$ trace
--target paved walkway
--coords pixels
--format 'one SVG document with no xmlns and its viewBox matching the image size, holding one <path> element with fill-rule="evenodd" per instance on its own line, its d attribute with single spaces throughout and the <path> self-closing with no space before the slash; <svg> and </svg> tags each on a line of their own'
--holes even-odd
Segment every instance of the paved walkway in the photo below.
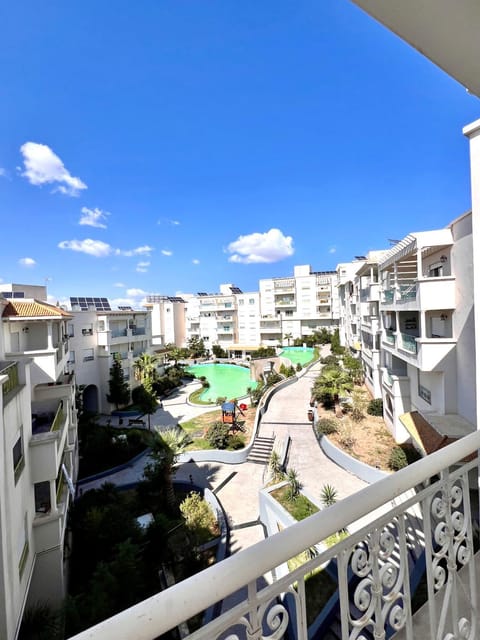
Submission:
<svg viewBox="0 0 480 640">
<path fill-rule="evenodd" d="M 317 363 L 295 383 L 285 387 L 274 395 L 262 419 L 259 434 L 266 437 L 275 434 L 277 441 L 288 435 L 292 438 L 287 466 L 295 468 L 307 495 L 318 500 L 323 485 L 327 483 L 334 486 L 340 499 L 366 486 L 364 482 L 335 464 L 320 449 L 307 416 L 311 388 L 322 366 Z M 264 538 L 264 530 L 259 521 L 259 508 L 258 491 L 264 486 L 268 471 L 266 466 L 250 462 L 234 465 L 211 462 L 198 463 L 184 463 L 177 468 L 176 479 L 188 482 L 191 474 L 195 484 L 209 488 L 216 493 L 229 519 L 231 527 L 231 554 L 253 544 Z M 198 407 L 188 404 L 187 398 L 198 383 L 190 383 L 163 401 L 163 408 L 158 410 L 151 418 L 151 424 L 166 427 L 188 420 L 211 409 L 211 407 Z M 117 484 L 131 483 L 141 478 L 148 456 L 143 456 L 133 465 L 108 477 L 109 482 Z M 100 486 L 107 478 L 102 478 L 83 486 L 83 491 Z"/>
</svg>

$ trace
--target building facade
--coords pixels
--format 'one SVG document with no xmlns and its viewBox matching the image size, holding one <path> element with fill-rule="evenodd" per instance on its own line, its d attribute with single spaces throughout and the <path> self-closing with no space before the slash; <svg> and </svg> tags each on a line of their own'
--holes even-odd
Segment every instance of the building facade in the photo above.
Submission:
<svg viewBox="0 0 480 640">
<path fill-rule="evenodd" d="M 81 310 L 72 304 L 71 319 L 68 324 L 69 353 L 68 360 L 69 369 L 75 372 L 77 383 L 82 388 L 83 409 L 96 413 L 109 413 L 113 407 L 108 401 L 110 370 L 115 358 L 120 358 L 125 379 L 132 390 L 138 383 L 135 377 L 133 363 L 143 353 L 152 353 L 150 311 L 132 309 L 100 311 L 93 308 Z"/>
<path fill-rule="evenodd" d="M 72 498 L 78 467 L 77 418 L 75 400 L 75 377 L 67 371 L 68 349 L 67 324 L 71 316 L 63 310 L 43 302 L 47 292 L 37 290 L 41 299 L 27 298 L 28 290 L 21 295 L 21 285 L 15 285 L 9 290 L 16 295 L 0 298 L 0 422 L 2 436 L 0 450 L 2 475 L 0 509 L 0 637 L 10 640 L 16 638 L 25 606 L 39 602 L 60 606 L 66 590 L 64 565 L 67 512 Z"/>
</svg>

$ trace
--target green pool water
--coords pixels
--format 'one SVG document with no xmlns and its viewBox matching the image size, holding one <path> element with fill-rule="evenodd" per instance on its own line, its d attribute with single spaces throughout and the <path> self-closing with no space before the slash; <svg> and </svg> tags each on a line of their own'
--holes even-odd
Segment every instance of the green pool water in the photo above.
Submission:
<svg viewBox="0 0 480 640">
<path fill-rule="evenodd" d="M 289 359 L 295 366 L 298 362 L 303 366 L 312 361 L 314 353 L 314 349 L 309 347 L 304 348 L 302 347 L 284 347 L 279 355 Z"/>
<path fill-rule="evenodd" d="M 211 386 L 204 391 L 201 397 L 201 401 L 210 401 L 215 402 L 218 397 L 225 397 L 229 400 L 235 398 L 239 398 L 247 395 L 247 387 L 255 388 L 258 383 L 250 378 L 250 369 L 240 366 L 225 364 L 210 364 L 193 365 L 186 368 L 186 371 L 193 373 L 196 377 L 205 376 Z"/>
</svg>

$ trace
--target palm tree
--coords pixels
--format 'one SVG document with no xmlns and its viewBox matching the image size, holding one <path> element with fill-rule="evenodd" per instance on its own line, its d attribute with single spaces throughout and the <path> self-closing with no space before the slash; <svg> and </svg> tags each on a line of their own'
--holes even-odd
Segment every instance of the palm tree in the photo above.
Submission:
<svg viewBox="0 0 480 640">
<path fill-rule="evenodd" d="M 140 381 L 146 388 L 151 387 L 157 376 L 157 366 L 158 360 L 157 356 L 146 353 L 142 353 L 134 363 L 133 367 L 136 380 Z"/>
<path fill-rule="evenodd" d="M 332 367 L 322 372 L 322 373 L 315 381 L 312 391 L 312 396 L 318 400 L 326 393 L 330 394 L 334 400 L 334 408 L 335 414 L 339 414 L 339 396 L 350 392 L 353 387 L 353 383 L 349 375 L 339 367 Z"/>
<path fill-rule="evenodd" d="M 151 455 L 156 465 L 161 469 L 164 479 L 166 490 L 166 497 L 168 506 L 173 510 L 175 506 L 175 497 L 173 485 L 174 468 L 179 456 L 184 450 L 189 443 L 190 439 L 187 433 L 177 426 L 173 426 L 165 430 L 161 430 L 157 429 L 152 441 L 151 448 Z"/>
<path fill-rule="evenodd" d="M 276 451 L 272 451 L 270 455 L 269 464 L 269 468 L 272 474 L 272 478 L 274 482 L 277 482 L 284 477 L 282 466 L 279 453 Z"/>
<path fill-rule="evenodd" d="M 294 500 L 298 496 L 300 492 L 301 486 L 300 480 L 299 480 L 297 471 L 293 468 L 289 468 L 287 471 L 286 477 L 288 484 L 288 491 L 290 500 Z"/>
<path fill-rule="evenodd" d="M 288 340 L 287 341 L 288 346 L 290 346 L 290 341 L 293 337 L 292 333 L 285 333 L 284 335 L 284 339 Z"/>
</svg>

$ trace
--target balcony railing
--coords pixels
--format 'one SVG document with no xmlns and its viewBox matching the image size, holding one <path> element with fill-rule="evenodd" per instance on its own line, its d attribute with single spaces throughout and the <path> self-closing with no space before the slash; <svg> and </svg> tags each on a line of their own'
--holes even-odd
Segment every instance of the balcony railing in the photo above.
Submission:
<svg viewBox="0 0 480 640">
<path fill-rule="evenodd" d="M 216 640 L 220 638 L 260 640 L 278 640 L 285 637 L 304 640 L 310 637 L 307 621 L 321 611 L 307 611 L 312 574 L 321 575 L 322 570 L 335 576 L 338 590 L 316 621 L 315 638 L 325 637 L 333 616 L 340 629 L 337 637 L 348 639 L 373 638 L 386 639 L 399 630 L 407 640 L 421 637 L 444 640 L 458 638 L 473 640 L 478 637 L 477 629 L 476 576 L 468 475 L 477 468 L 477 459 L 472 460 L 454 469 L 452 465 L 476 454 L 480 444 L 480 432 L 475 432 L 292 526 L 254 545 L 75 636 L 75 640 L 133 638 L 153 640 L 232 594 L 236 594 L 235 604 L 191 634 L 192 640 Z M 411 601 L 419 568 L 425 571 L 429 635 L 420 635 L 412 612 Z M 350 534 L 329 549 L 322 541 L 346 529 Z M 287 568 L 287 561 L 300 555 L 311 558 L 290 572 Z M 265 585 L 264 574 L 272 575 L 272 583 Z"/>
<path fill-rule="evenodd" d="M 395 345 L 396 339 L 396 337 L 394 333 L 390 331 L 387 330 L 387 331 L 384 336 L 384 340 L 387 344 L 394 345 Z"/>
<path fill-rule="evenodd" d="M 8 379 L 3 385 L 3 391 L 4 397 L 11 392 L 17 387 L 19 386 L 18 370 L 18 366 L 16 362 L 12 362 L 0 369 L 0 375 L 7 375 Z"/>
<path fill-rule="evenodd" d="M 409 300 L 415 300 L 417 293 L 417 288 L 416 284 L 411 284 L 407 285 L 400 285 L 400 300 L 401 302 Z"/>
<path fill-rule="evenodd" d="M 404 350 L 414 354 L 418 353 L 417 352 L 417 346 L 416 337 L 408 334 L 402 333 L 400 334 L 401 340 L 401 345 Z"/>
<path fill-rule="evenodd" d="M 394 297 L 395 291 L 392 289 L 387 290 L 383 291 L 383 300 L 385 304 L 392 304 L 394 301 Z"/>
<path fill-rule="evenodd" d="M 123 329 L 112 329 L 111 332 L 111 338 L 115 338 L 128 336 L 127 335 L 127 329 L 125 328 Z"/>
<path fill-rule="evenodd" d="M 62 426 L 64 420 L 63 403 L 64 402 L 60 402 L 50 430 L 52 432 L 60 430 Z"/>
<path fill-rule="evenodd" d="M 132 335 L 135 336 L 141 335 L 145 335 L 146 331 L 145 327 L 135 327 L 137 328 L 132 328 Z"/>
<path fill-rule="evenodd" d="M 390 373 L 387 369 L 384 369 L 383 376 L 383 380 L 386 385 L 390 387 L 393 385 L 393 381 L 392 377 Z"/>
</svg>

